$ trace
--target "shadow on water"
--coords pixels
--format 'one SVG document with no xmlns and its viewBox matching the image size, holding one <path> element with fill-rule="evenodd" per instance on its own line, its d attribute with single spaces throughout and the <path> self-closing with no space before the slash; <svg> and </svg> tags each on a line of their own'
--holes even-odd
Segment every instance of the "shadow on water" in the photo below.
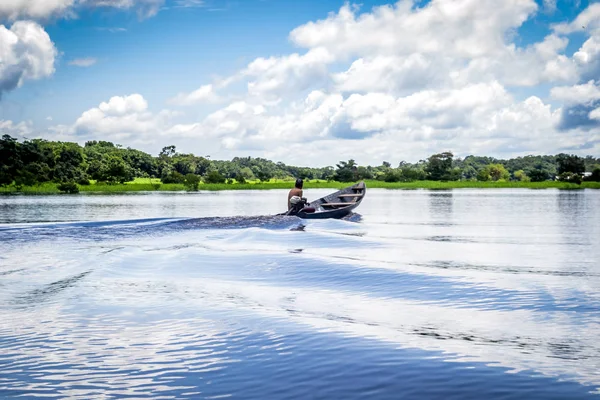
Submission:
<svg viewBox="0 0 600 400">
<path fill-rule="evenodd" d="M 40 305 L 47 302 L 52 298 L 64 291 L 75 286 L 93 271 L 87 271 L 82 273 L 50 283 L 41 288 L 35 289 L 23 295 L 19 296 L 15 299 L 14 303 L 21 306 L 31 306 Z"/>
<path fill-rule="evenodd" d="M 429 210 L 432 220 L 436 222 L 436 225 L 443 226 L 449 226 L 453 225 L 453 210 L 454 200 L 452 191 L 428 191 Z"/>
<path fill-rule="evenodd" d="M 556 201 L 558 212 L 558 217 L 561 228 L 560 231 L 564 241 L 576 242 L 577 244 L 592 245 L 597 234 L 597 220 L 589 217 L 593 213 L 594 203 L 588 202 L 584 191 L 574 191 L 567 190 L 560 191 L 556 197 Z"/>
</svg>

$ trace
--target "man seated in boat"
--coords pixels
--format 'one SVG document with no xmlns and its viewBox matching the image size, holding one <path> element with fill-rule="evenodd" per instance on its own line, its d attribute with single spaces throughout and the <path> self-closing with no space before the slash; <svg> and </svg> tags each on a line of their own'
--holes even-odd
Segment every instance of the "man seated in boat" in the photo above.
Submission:
<svg viewBox="0 0 600 400">
<path fill-rule="evenodd" d="M 289 191 L 288 196 L 288 211 L 295 205 L 298 203 L 299 199 L 302 200 L 303 194 L 303 180 L 301 179 L 297 179 L 295 183 L 295 187 Z"/>
</svg>

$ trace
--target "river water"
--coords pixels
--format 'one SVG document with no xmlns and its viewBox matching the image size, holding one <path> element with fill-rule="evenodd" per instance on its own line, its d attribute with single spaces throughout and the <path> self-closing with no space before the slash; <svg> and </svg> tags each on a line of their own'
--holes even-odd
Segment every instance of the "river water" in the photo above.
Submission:
<svg viewBox="0 0 600 400">
<path fill-rule="evenodd" d="M 251 191 L 104 195 L 0 196 L 0 398 L 37 398 L 108 399 L 112 398 L 363 399 L 563 399 L 600 398 L 600 191 L 514 190 L 398 191 L 370 189 L 355 215 L 345 220 L 301 220 L 294 217 L 272 217 L 286 206 L 286 191 Z M 327 194 L 329 190 L 305 190 L 308 200 Z"/>
</svg>

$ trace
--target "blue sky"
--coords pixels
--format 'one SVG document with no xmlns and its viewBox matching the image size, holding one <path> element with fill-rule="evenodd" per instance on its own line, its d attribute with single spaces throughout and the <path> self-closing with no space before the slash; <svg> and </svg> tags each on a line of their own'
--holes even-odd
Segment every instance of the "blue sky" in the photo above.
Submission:
<svg viewBox="0 0 600 400">
<path fill-rule="evenodd" d="M 452 150 L 459 156 L 474 154 L 508 157 L 536 153 L 553 154 L 566 149 L 581 149 L 581 154 L 600 154 L 600 5 L 597 1 L 469 0 L 440 0 L 413 2 L 361 1 L 360 6 L 342 1 L 225 0 L 6 0 L 0 9 L 3 26 L 0 41 L 8 50 L 0 55 L 0 130 L 18 137 L 35 137 L 83 142 L 92 139 L 110 140 L 156 154 L 164 145 L 175 144 L 179 149 L 221 158 L 250 155 L 267 157 L 290 163 L 327 165 L 351 157 L 365 163 L 419 159 L 438 151 Z"/>
</svg>

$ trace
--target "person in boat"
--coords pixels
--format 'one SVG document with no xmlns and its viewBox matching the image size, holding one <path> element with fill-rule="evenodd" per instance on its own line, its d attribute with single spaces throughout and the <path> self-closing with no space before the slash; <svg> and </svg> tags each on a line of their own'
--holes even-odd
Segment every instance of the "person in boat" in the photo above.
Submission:
<svg viewBox="0 0 600 400">
<path fill-rule="evenodd" d="M 301 201 L 303 200 L 303 180 L 301 179 L 297 179 L 295 183 L 295 187 L 290 190 L 288 194 L 288 211 L 292 209 L 292 207 L 296 205 Z"/>
</svg>

